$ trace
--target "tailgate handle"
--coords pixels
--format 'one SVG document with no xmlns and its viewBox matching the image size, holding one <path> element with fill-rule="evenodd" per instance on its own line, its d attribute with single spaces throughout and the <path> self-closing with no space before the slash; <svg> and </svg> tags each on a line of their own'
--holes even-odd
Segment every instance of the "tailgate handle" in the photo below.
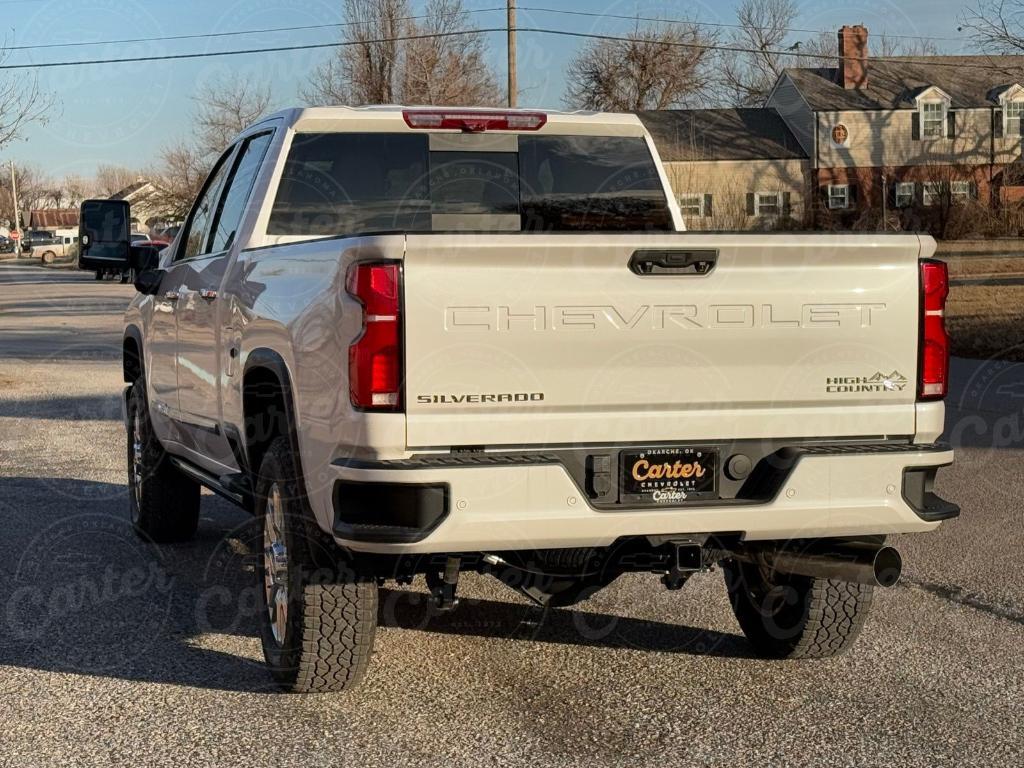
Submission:
<svg viewBox="0 0 1024 768">
<path fill-rule="evenodd" d="M 684 274 L 705 275 L 711 272 L 717 262 L 718 250 L 658 250 L 637 250 L 632 255 L 629 262 L 629 267 L 632 272 L 638 275 L 677 275 Z"/>
</svg>

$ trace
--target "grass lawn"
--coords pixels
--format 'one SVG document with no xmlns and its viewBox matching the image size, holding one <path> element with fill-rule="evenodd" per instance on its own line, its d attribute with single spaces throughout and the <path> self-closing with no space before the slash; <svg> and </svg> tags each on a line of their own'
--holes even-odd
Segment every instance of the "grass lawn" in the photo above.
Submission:
<svg viewBox="0 0 1024 768">
<path fill-rule="evenodd" d="M 1024 259 L 993 259 L 979 258 L 949 259 L 950 277 L 953 283 L 947 305 L 947 326 L 952 342 L 952 353 L 959 356 L 977 358 L 997 358 L 1024 361 Z M 955 285 L 957 278 L 1003 280 L 1022 284 L 998 285 L 987 284 L 973 285 Z"/>
</svg>

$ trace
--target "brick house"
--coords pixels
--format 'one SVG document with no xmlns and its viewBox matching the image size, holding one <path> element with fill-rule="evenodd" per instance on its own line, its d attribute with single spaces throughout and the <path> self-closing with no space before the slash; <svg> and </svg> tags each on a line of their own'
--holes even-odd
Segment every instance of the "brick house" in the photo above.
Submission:
<svg viewBox="0 0 1024 768">
<path fill-rule="evenodd" d="M 975 200 L 995 209 L 1024 199 L 1024 175 L 1021 171 L 1021 120 L 1024 115 L 1024 56 L 919 56 L 870 59 L 867 28 L 850 25 L 839 30 L 839 57 L 836 68 L 786 68 L 765 103 L 781 117 L 807 154 L 816 223 L 848 226 L 873 214 L 881 224 L 880 211 L 886 210 L 888 227 L 897 216 L 905 228 L 939 228 L 952 207 Z"/>
<path fill-rule="evenodd" d="M 689 230 L 766 229 L 804 219 L 809 166 L 807 154 L 780 116 L 772 109 L 759 108 L 740 109 L 673 110 L 638 112 L 639 117 L 652 136 Z"/>
</svg>

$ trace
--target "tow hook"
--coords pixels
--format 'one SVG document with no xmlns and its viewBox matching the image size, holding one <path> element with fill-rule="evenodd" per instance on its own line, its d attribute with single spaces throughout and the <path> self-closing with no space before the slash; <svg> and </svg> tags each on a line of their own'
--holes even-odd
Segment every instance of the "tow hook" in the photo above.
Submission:
<svg viewBox="0 0 1024 768">
<path fill-rule="evenodd" d="M 449 556 L 446 561 L 443 573 L 439 574 L 433 571 L 429 571 L 425 574 L 427 584 L 433 598 L 435 609 L 441 612 L 448 612 L 458 607 L 458 599 L 456 595 L 461 563 L 461 558 L 453 556 Z"/>
<path fill-rule="evenodd" d="M 669 571 L 662 576 L 662 582 L 668 590 L 680 590 L 693 574 L 707 569 L 704 563 L 704 554 L 702 545 L 698 542 L 688 541 L 672 542 L 674 549 L 674 555 Z"/>
</svg>

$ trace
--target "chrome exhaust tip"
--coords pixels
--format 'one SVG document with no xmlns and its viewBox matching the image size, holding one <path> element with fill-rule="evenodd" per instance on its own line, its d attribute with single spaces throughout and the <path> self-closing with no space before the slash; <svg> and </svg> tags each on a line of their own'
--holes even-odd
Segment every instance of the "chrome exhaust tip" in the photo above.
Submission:
<svg viewBox="0 0 1024 768">
<path fill-rule="evenodd" d="M 819 578 L 824 578 L 884 587 L 894 586 L 899 581 L 902 571 L 902 557 L 896 548 L 884 545 L 851 544 L 807 551 L 779 550 L 763 554 L 764 562 L 775 570 L 784 573 Z"/>
</svg>

